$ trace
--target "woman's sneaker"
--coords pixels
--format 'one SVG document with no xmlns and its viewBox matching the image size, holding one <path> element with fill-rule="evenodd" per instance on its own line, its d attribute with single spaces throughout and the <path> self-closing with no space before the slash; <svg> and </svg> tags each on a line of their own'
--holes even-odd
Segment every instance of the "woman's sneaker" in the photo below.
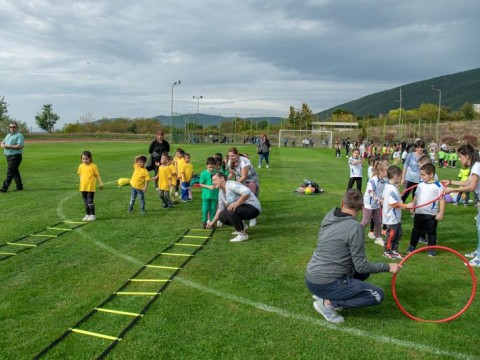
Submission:
<svg viewBox="0 0 480 360">
<path fill-rule="evenodd" d="M 465 257 L 470 258 L 476 258 L 478 254 L 477 251 L 473 251 L 475 252 L 465 254 Z"/>
<path fill-rule="evenodd" d="M 241 242 L 247 240 L 248 240 L 248 235 L 246 234 L 239 234 L 234 238 L 229 241 L 232 242 Z"/>
<path fill-rule="evenodd" d="M 470 262 L 469 261 L 470 266 L 475 267 L 480 267 L 480 258 L 478 257 L 473 258 Z"/>
<path fill-rule="evenodd" d="M 374 243 L 378 245 L 383 246 L 385 245 L 384 240 L 380 237 L 379 237 L 375 239 Z"/>
<path fill-rule="evenodd" d="M 85 217 L 81 220 L 84 221 L 89 221 L 89 216 L 91 215 L 85 215 Z"/>
<path fill-rule="evenodd" d="M 369 231 L 367 236 L 371 239 L 373 240 L 376 239 L 374 233 L 371 231 Z"/>
</svg>

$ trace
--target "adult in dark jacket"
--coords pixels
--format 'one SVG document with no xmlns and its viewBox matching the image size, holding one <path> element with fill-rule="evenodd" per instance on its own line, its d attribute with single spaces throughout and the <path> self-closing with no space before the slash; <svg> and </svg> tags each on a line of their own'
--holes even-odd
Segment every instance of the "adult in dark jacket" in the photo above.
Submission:
<svg viewBox="0 0 480 360">
<path fill-rule="evenodd" d="M 352 308 L 379 305 L 384 299 L 383 289 L 365 282 L 371 273 L 388 272 L 395 274 L 400 270 L 401 266 L 396 263 L 372 263 L 368 261 L 365 252 L 364 232 L 361 225 L 356 219 L 358 213 L 363 209 L 363 196 L 361 192 L 355 189 L 350 189 L 344 195 L 341 208 L 332 209 L 324 218 L 321 225 L 317 246 L 308 264 L 305 276 L 307 287 L 313 295 L 314 301 L 313 305 L 316 311 L 322 315 L 327 321 L 334 323 L 344 322 L 344 318 L 337 313 L 338 308 Z"/>
<path fill-rule="evenodd" d="M 168 154 L 170 150 L 170 146 L 168 142 L 164 138 L 164 130 L 160 130 L 156 132 L 156 138 L 150 145 L 149 150 L 150 158 L 146 168 L 150 171 L 153 170 L 156 176 L 158 172 L 158 167 L 155 162 L 160 162 L 161 155 L 164 153 Z M 155 188 L 158 188 L 158 180 L 155 180 Z"/>
<path fill-rule="evenodd" d="M 263 159 L 265 159 L 266 164 L 266 168 L 269 168 L 269 153 L 271 149 L 270 141 L 268 139 L 266 135 L 262 135 L 258 144 L 257 151 L 259 155 L 259 161 L 258 168 L 261 168 L 262 166 Z"/>
</svg>

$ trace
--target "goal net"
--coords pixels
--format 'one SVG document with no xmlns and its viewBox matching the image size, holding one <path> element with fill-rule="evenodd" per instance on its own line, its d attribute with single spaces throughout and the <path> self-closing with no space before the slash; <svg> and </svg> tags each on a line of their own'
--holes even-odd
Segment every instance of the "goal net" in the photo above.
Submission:
<svg viewBox="0 0 480 360">
<path fill-rule="evenodd" d="M 279 147 L 313 147 L 317 148 L 321 147 L 328 148 L 332 148 L 332 131 L 316 130 L 294 130 L 281 129 L 279 132 Z"/>
</svg>

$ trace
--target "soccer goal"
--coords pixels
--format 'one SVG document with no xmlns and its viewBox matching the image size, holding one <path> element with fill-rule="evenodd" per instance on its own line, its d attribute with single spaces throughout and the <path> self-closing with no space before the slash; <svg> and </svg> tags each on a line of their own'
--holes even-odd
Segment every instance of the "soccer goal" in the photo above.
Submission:
<svg viewBox="0 0 480 360">
<path fill-rule="evenodd" d="M 332 148 L 332 131 L 316 130 L 294 130 L 281 129 L 279 132 L 279 147 L 317 147 L 315 148 L 322 147 Z"/>
</svg>

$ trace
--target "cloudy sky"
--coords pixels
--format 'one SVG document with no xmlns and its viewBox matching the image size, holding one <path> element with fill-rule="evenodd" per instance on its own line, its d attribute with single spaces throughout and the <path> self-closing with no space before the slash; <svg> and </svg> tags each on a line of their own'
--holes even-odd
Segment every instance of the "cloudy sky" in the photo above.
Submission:
<svg viewBox="0 0 480 360">
<path fill-rule="evenodd" d="M 199 104 L 201 113 L 231 115 L 287 116 L 290 105 L 299 108 L 304 101 L 315 112 L 373 93 L 416 81 L 480 67 L 480 49 L 478 45 L 480 2 L 473 0 L 442 1 L 434 0 L 395 1 L 391 0 L 241 0 L 94 0 L 76 1 L 54 0 L 0 0 L 0 95 L 5 96 L 10 116 L 34 126 L 34 117 L 44 104 L 52 104 L 54 110 L 61 118 L 59 125 L 74 122 L 87 114 L 97 119 L 104 117 L 147 117 L 170 114 L 173 88 L 173 113 L 195 113 Z M 204 96 L 199 102 L 192 96 Z M 172 86 L 179 79 L 182 84 Z"/>
</svg>

